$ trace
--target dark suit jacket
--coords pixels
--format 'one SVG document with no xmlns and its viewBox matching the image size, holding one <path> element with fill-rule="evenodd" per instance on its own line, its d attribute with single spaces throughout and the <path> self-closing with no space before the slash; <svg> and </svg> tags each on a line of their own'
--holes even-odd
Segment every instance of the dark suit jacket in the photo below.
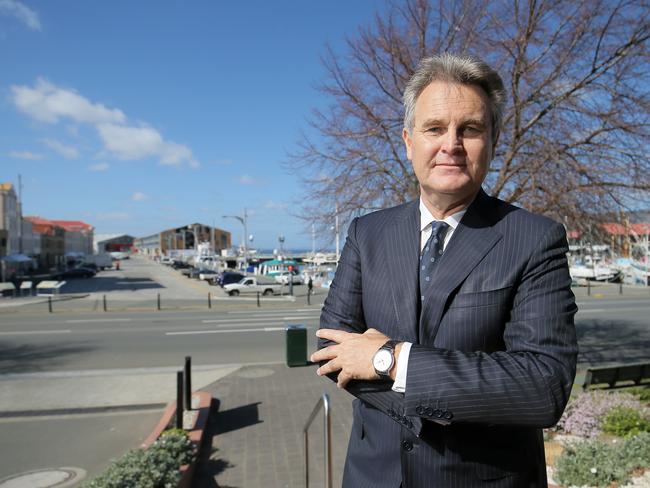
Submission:
<svg viewBox="0 0 650 488">
<path fill-rule="evenodd" d="M 372 326 L 393 339 L 412 342 L 405 395 L 390 390 L 392 383 L 377 381 L 352 381 L 347 389 L 361 400 L 354 401 L 354 418 L 344 476 L 344 487 L 357 488 L 471 487 L 475 486 L 522 487 L 547 486 L 541 428 L 552 426 L 560 417 L 567 402 L 575 374 L 577 347 L 573 320 L 576 309 L 566 257 L 567 247 L 564 226 L 488 196 L 481 191 L 460 222 L 434 270 L 433 281 L 422 302 L 419 295 L 418 272 L 420 244 L 419 200 L 364 216 L 352 221 L 335 277 L 321 315 L 321 328 L 332 328 L 361 333 Z"/>
</svg>

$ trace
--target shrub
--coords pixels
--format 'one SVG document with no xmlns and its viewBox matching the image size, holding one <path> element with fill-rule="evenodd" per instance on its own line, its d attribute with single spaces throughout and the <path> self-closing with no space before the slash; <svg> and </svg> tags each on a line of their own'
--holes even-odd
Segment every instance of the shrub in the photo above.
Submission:
<svg viewBox="0 0 650 488">
<path fill-rule="evenodd" d="M 645 411 L 644 407 L 637 397 L 627 393 L 610 392 L 595 390 L 578 394 L 569 404 L 557 425 L 556 430 L 587 438 L 597 437 L 601 432 L 601 423 L 607 413 L 612 409 L 618 407 L 626 407 L 638 410 Z"/>
<path fill-rule="evenodd" d="M 622 437 L 631 437 L 643 432 L 650 432 L 650 420 L 644 416 L 641 411 L 627 407 L 615 407 L 608 412 L 602 424 L 603 431 L 607 433 Z"/>
<path fill-rule="evenodd" d="M 640 402 L 646 403 L 650 402 L 650 386 L 636 386 L 638 387 L 633 387 L 625 390 L 625 392 L 629 393 L 639 398 Z"/>
<path fill-rule="evenodd" d="M 555 479 L 564 486 L 589 486 L 606 487 L 615 482 L 621 485 L 629 480 L 634 470 L 650 467 L 650 434 L 644 433 L 622 442 L 611 444 L 595 440 L 591 440 L 569 443 L 565 446 L 565 450 L 555 463 Z"/>
<path fill-rule="evenodd" d="M 624 443 L 625 455 L 626 463 L 629 469 L 650 468 L 650 433 L 646 432 L 629 439 Z"/>
<path fill-rule="evenodd" d="M 87 488 L 119 488 L 128 487 L 151 488 L 169 488 L 177 486 L 180 478 L 179 467 L 188 463 L 192 460 L 192 446 L 185 432 L 181 430 L 175 429 L 163 433 L 160 438 L 146 450 L 140 449 L 129 450 L 125 455 L 111 464 L 104 473 L 87 484 Z"/>
</svg>

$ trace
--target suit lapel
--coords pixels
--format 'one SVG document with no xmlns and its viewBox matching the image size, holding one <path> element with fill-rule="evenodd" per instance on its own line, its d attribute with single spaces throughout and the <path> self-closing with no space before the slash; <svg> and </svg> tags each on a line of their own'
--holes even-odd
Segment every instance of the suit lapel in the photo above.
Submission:
<svg viewBox="0 0 650 488">
<path fill-rule="evenodd" d="M 385 261 L 387 265 L 389 279 L 395 313 L 400 335 L 398 339 L 413 342 L 418 342 L 418 276 L 420 224 L 419 199 L 404 206 L 402 211 L 387 229 L 387 241 Z"/>
<path fill-rule="evenodd" d="M 438 264 L 434 269 L 432 284 L 427 290 L 423 301 L 419 324 L 419 338 L 421 344 L 433 345 L 447 301 L 451 293 L 459 286 L 502 236 L 492 228 L 496 216 L 490 210 L 494 202 L 481 190 L 457 227 Z"/>
</svg>

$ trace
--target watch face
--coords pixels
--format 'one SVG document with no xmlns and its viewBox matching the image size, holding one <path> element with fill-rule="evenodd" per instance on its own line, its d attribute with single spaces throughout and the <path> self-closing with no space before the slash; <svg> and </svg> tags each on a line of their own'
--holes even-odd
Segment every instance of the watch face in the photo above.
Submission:
<svg viewBox="0 0 650 488">
<path fill-rule="evenodd" d="M 373 365 L 376 370 L 382 372 L 388 372 L 392 365 L 393 359 L 392 355 L 390 351 L 385 349 L 380 349 L 375 355 L 373 359 Z"/>
</svg>

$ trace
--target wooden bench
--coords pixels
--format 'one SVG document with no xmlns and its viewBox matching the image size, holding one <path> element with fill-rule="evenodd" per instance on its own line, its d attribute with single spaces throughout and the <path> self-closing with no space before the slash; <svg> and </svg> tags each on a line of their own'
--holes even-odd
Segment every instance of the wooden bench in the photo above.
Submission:
<svg viewBox="0 0 650 488">
<path fill-rule="evenodd" d="M 617 388 L 631 386 L 630 381 L 635 385 L 641 385 L 645 380 L 650 379 L 650 362 L 638 362 L 640 363 L 620 364 L 598 367 L 591 367 L 587 370 L 583 384 L 583 389 L 587 389 L 591 386 L 595 386 L 601 388 Z"/>
</svg>

